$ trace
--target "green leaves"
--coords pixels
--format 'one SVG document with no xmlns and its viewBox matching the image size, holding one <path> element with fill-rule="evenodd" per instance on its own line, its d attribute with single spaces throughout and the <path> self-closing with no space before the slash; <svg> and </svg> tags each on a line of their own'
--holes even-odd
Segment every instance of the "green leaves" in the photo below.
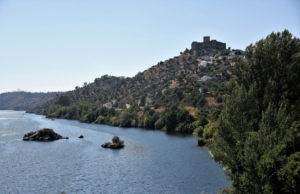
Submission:
<svg viewBox="0 0 300 194">
<path fill-rule="evenodd" d="M 214 137 L 214 143 L 212 147 L 212 151 L 216 160 L 224 164 L 229 169 L 227 172 L 232 181 L 235 192 L 240 193 L 299 193 L 299 180 L 300 176 L 299 171 L 300 135 L 299 136 L 300 126 L 299 122 L 300 118 L 300 63 L 299 57 L 300 47 L 300 40 L 294 37 L 286 30 L 281 33 L 272 33 L 264 39 L 262 39 L 254 45 L 249 45 L 245 51 L 246 60 L 239 59 L 232 71 L 237 76 L 227 84 L 229 91 L 224 107 L 220 115 L 217 126 L 217 131 Z"/>
</svg>

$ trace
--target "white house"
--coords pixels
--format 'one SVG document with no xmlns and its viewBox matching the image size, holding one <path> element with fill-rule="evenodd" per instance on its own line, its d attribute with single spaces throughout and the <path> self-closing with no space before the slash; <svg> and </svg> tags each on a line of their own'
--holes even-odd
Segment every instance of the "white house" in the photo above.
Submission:
<svg viewBox="0 0 300 194">
<path fill-rule="evenodd" d="M 110 108 L 112 108 L 112 103 L 108 102 L 110 103 L 107 103 L 103 104 L 103 107 Z"/>
<path fill-rule="evenodd" d="M 146 106 L 150 104 L 151 102 L 152 104 L 152 99 L 150 98 L 146 98 L 145 105 Z"/>
<path fill-rule="evenodd" d="M 204 55 L 200 57 L 203 59 L 206 60 L 211 60 L 211 57 L 208 55 Z"/>
<path fill-rule="evenodd" d="M 126 104 L 126 108 L 130 108 L 130 104 Z"/>
<path fill-rule="evenodd" d="M 150 98 L 146 98 L 145 101 L 145 106 L 146 106 L 152 103 L 152 99 Z M 139 107 L 141 103 L 141 99 L 139 99 L 137 103 L 138 105 Z"/>
<path fill-rule="evenodd" d="M 200 66 L 206 67 L 208 63 L 208 62 L 204 60 L 202 61 L 197 65 Z"/>
<path fill-rule="evenodd" d="M 230 51 L 229 55 L 231 56 L 235 56 L 236 54 L 235 55 L 235 50 L 231 51 Z"/>
<path fill-rule="evenodd" d="M 203 91 L 203 90 L 200 86 L 199 91 L 201 94 Z"/>
<path fill-rule="evenodd" d="M 206 76 L 204 76 L 199 80 L 204 82 L 206 82 L 204 81 L 210 80 L 213 78 L 209 76 L 204 75 Z"/>
<path fill-rule="evenodd" d="M 232 59 L 233 59 L 234 56 L 231 56 L 230 55 L 226 56 L 227 58 L 227 60 Z"/>
<path fill-rule="evenodd" d="M 234 50 L 230 51 L 229 55 L 233 56 L 240 55 L 244 55 L 244 51 L 239 49 L 232 49 Z"/>
</svg>

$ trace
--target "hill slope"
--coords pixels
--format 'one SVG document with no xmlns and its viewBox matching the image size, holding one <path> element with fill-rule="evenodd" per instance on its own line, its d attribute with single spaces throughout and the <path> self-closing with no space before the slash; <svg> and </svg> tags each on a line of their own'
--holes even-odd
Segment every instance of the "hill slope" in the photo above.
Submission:
<svg viewBox="0 0 300 194">
<path fill-rule="evenodd" d="M 0 94 L 0 109 L 3 110 L 27 110 L 35 108 L 36 106 L 40 106 L 44 104 L 48 101 L 56 97 L 57 96 L 62 94 L 62 92 L 58 92 L 38 93 L 34 93 L 21 91 L 19 92 L 9 92 Z"/>
<path fill-rule="evenodd" d="M 214 55 L 219 51 L 211 50 L 185 50 L 181 55 L 159 63 L 131 78 L 117 77 L 105 75 L 100 78 L 96 78 L 93 83 L 85 84 L 81 87 L 78 87 L 74 90 L 63 94 L 69 97 L 70 103 L 87 102 L 93 106 L 98 108 L 102 107 L 105 103 L 113 102 L 114 106 L 122 109 L 126 108 L 126 104 L 137 104 L 140 99 L 143 107 L 146 98 L 151 98 L 151 105 L 163 108 L 174 105 L 178 107 L 193 106 L 208 110 L 213 106 L 217 105 L 216 101 L 217 97 L 223 94 L 226 82 L 231 76 L 228 70 L 230 63 L 219 60 L 213 62 L 205 67 L 199 65 L 201 61 L 201 55 Z M 197 81 L 206 75 L 214 78 L 214 80 L 203 82 Z M 203 93 L 198 92 L 201 86 Z"/>
<path fill-rule="evenodd" d="M 230 66 L 230 61 L 225 61 L 217 59 L 212 61 L 205 65 L 200 65 L 202 61 L 201 56 L 206 55 L 213 56 L 221 52 L 214 50 L 186 50 L 180 54 L 180 55 L 155 65 L 131 78 L 117 77 L 105 75 L 100 78 L 96 78 L 93 83 L 85 84 L 81 87 L 76 87 L 75 90 L 65 93 L 49 102 L 28 112 L 46 115 L 48 117 L 52 117 L 78 120 L 82 122 L 110 124 L 111 125 L 126 127 L 137 127 L 161 129 L 171 132 L 194 133 L 200 135 L 204 134 L 207 139 L 212 136 L 212 131 L 209 126 L 213 125 L 220 111 L 219 107 L 222 103 L 222 97 L 224 94 L 226 81 L 231 77 Z M 200 81 L 205 76 L 209 76 L 210 80 L 204 81 Z"/>
</svg>

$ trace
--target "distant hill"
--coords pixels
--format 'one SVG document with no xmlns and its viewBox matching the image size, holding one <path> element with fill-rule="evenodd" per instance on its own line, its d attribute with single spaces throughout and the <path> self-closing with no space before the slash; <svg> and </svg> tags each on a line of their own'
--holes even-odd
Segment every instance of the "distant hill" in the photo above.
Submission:
<svg viewBox="0 0 300 194">
<path fill-rule="evenodd" d="M 55 98 L 50 99 L 50 100 L 43 104 L 40 104 L 34 107 L 30 110 L 27 112 L 32 112 L 30 113 L 37 112 L 36 113 L 48 108 L 50 105 L 55 104 L 57 103 L 62 105 L 77 104 L 82 102 L 86 102 L 96 107 L 101 107 L 102 103 L 98 101 L 98 96 L 101 96 L 108 93 L 114 88 L 121 83 L 122 83 L 125 78 L 124 76 L 119 77 L 107 75 L 103 75 L 102 77 L 94 79 L 94 82 L 90 83 L 84 83 L 82 87 L 76 86 L 74 90 L 66 92 L 60 95 L 56 95 Z"/>
<path fill-rule="evenodd" d="M 144 107 L 146 98 L 151 99 L 151 105 L 157 108 L 163 109 L 174 105 L 180 108 L 187 106 L 192 106 L 202 109 L 209 110 L 213 107 L 217 106 L 222 100 L 222 96 L 225 89 L 225 84 L 231 76 L 229 69 L 230 65 L 230 61 L 216 59 L 204 67 L 200 65 L 203 56 L 213 56 L 222 54 L 225 51 L 219 51 L 212 49 L 189 50 L 187 49 L 179 55 L 157 64 L 131 78 L 119 77 L 105 75 L 94 80 L 94 82 L 88 84 L 86 83 L 81 87 L 76 86 L 74 90 L 62 94 L 67 97 L 68 104 L 86 102 L 95 108 L 101 108 L 106 103 L 113 103 L 113 107 L 124 109 L 126 108 L 126 104 L 135 105 L 140 101 L 140 105 Z M 30 111 L 40 113 L 53 103 L 58 102 L 59 98 L 56 98 L 42 106 Z M 204 76 L 208 76 L 214 78 L 209 81 L 198 81 Z"/>
<path fill-rule="evenodd" d="M 11 92 L 1 93 L 0 96 L 0 110 L 27 110 L 32 109 L 38 106 L 40 106 L 44 104 L 48 101 L 54 98 L 59 95 L 63 94 L 63 92 L 58 92 L 38 93 L 34 93 L 21 91 L 19 92 Z"/>
</svg>

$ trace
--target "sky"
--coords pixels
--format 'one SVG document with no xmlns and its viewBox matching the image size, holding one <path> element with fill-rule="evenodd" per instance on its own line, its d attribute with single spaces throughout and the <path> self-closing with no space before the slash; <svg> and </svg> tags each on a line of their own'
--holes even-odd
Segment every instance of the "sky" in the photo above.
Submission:
<svg viewBox="0 0 300 194">
<path fill-rule="evenodd" d="M 117 76 L 132 77 L 160 62 L 178 56 L 180 52 L 191 48 L 192 41 L 203 42 L 203 36 L 208 36 L 221 42 L 225 42 L 227 47 L 244 50 L 249 44 L 254 43 L 265 37 L 272 32 L 280 32 L 287 28 L 294 36 L 299 37 L 300 31 L 300 0 L 294 0 L 197 0 L 105 0 L 0 0 L 0 93 L 15 91 L 45 92 L 73 90 L 77 86 L 81 87 L 85 82 L 89 83 L 105 74 Z"/>
</svg>

